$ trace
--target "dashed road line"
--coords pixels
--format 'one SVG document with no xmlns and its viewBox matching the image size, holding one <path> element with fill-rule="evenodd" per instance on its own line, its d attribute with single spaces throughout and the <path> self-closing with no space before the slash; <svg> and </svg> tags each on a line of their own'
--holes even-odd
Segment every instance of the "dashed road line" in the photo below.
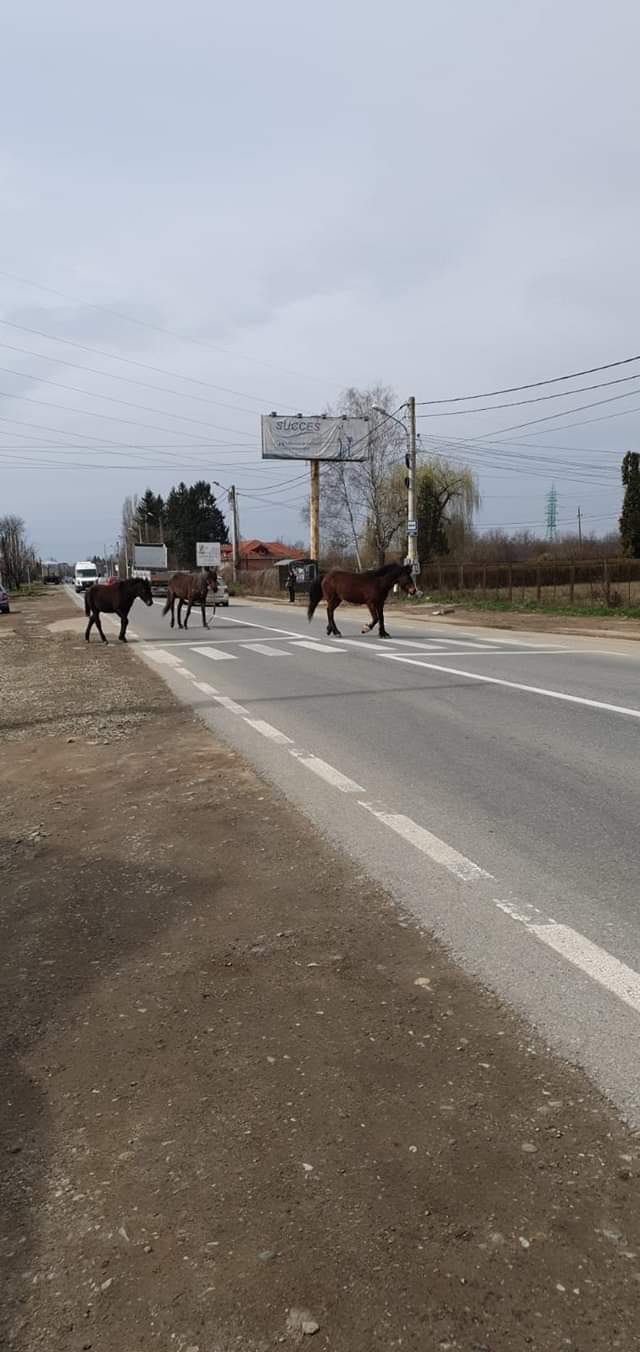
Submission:
<svg viewBox="0 0 640 1352">
<path fill-rule="evenodd" d="M 313 755 L 292 748 L 290 753 L 301 764 L 334 787 L 344 793 L 361 793 L 365 791 L 362 787 L 323 760 Z"/>
<path fill-rule="evenodd" d="M 490 879 L 492 875 L 405 815 L 386 812 L 367 802 L 358 804 L 379 820 L 437 863 L 443 866 L 462 881 L 467 882 L 482 879 Z"/>
<path fill-rule="evenodd" d="M 245 716 L 244 720 L 248 725 L 252 727 L 264 737 L 280 745 L 293 745 L 293 740 L 266 721 Z"/>
<path fill-rule="evenodd" d="M 549 919 L 541 920 L 534 919 L 507 903 L 496 901 L 496 906 L 517 922 L 540 941 L 634 1010 L 640 1013 L 640 974 L 574 929 Z"/>
</svg>

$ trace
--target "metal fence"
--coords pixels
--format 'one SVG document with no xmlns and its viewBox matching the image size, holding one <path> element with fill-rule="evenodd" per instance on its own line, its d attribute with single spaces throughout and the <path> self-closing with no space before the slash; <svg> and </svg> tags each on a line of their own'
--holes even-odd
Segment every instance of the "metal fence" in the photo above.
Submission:
<svg viewBox="0 0 640 1352">
<path fill-rule="evenodd" d="M 615 608 L 620 607 L 640 607 L 640 559 L 617 558 L 613 559 L 551 560 L 533 562 L 494 564 L 460 563 L 435 563 L 422 567 L 419 585 L 423 591 L 461 599 L 547 604 L 559 604 Z"/>
</svg>

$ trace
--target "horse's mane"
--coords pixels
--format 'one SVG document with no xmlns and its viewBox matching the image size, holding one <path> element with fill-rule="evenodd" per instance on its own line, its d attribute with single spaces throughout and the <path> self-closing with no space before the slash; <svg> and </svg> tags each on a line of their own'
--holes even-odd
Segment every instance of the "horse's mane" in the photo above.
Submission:
<svg viewBox="0 0 640 1352">
<path fill-rule="evenodd" d="M 367 575 L 373 577 L 384 577 L 395 571 L 401 572 L 406 565 L 396 562 L 388 563 L 376 569 L 368 570 Z"/>
</svg>

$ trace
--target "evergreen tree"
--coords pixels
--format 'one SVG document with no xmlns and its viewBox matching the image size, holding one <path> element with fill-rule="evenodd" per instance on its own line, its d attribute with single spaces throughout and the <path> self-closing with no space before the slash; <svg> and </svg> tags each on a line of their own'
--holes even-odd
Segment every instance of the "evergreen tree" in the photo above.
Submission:
<svg viewBox="0 0 640 1352">
<path fill-rule="evenodd" d="M 622 462 L 622 480 L 625 490 L 622 511 L 620 518 L 620 531 L 623 553 L 628 556 L 640 558 L 640 454 L 636 452 L 626 452 Z"/>
<path fill-rule="evenodd" d="M 194 568 L 196 564 L 196 542 L 201 541 L 218 541 L 225 544 L 228 540 L 228 530 L 223 516 L 218 506 L 210 484 L 205 481 L 200 481 L 188 487 L 183 481 L 169 493 L 164 511 L 164 516 L 166 535 L 174 550 L 178 568 Z"/>
<path fill-rule="evenodd" d="M 164 523 L 165 505 L 162 496 L 154 494 L 149 487 L 137 503 L 135 511 L 135 525 L 138 539 L 145 543 L 154 543 L 163 542 L 164 536 Z"/>
</svg>

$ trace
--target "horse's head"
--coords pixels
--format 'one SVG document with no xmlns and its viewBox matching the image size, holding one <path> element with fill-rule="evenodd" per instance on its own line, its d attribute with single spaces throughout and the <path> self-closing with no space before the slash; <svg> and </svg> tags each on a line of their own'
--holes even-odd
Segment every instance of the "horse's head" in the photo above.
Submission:
<svg viewBox="0 0 640 1352">
<path fill-rule="evenodd" d="M 150 581 L 145 578 L 136 578 L 135 585 L 134 596 L 138 597 L 149 607 L 153 605 L 153 596 Z"/>
<path fill-rule="evenodd" d="M 418 594 L 418 590 L 415 584 L 411 564 L 407 563 L 402 568 L 397 580 L 398 585 L 408 596 L 414 596 Z"/>
<path fill-rule="evenodd" d="M 217 568 L 213 567 L 206 567 L 204 571 L 209 586 L 213 591 L 217 590 L 217 581 L 218 579 Z"/>
</svg>

